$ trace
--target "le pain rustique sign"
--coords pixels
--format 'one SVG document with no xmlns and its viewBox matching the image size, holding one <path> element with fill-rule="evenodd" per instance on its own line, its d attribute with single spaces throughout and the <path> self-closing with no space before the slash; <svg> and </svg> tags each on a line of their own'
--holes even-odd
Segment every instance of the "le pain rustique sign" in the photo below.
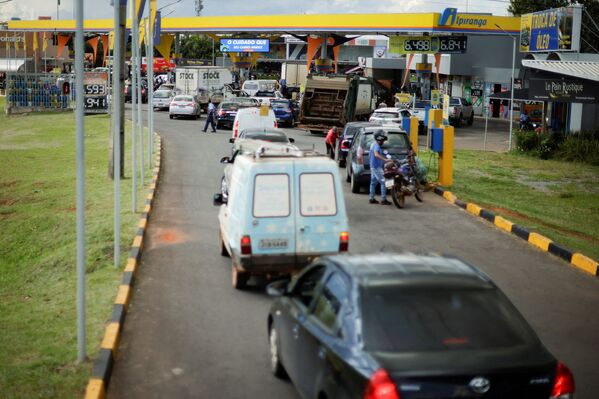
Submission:
<svg viewBox="0 0 599 399">
<path fill-rule="evenodd" d="M 580 79 L 576 80 L 556 79 L 531 79 L 529 83 L 530 95 L 532 99 L 545 101 L 558 102 L 599 103 L 599 83 Z"/>
</svg>

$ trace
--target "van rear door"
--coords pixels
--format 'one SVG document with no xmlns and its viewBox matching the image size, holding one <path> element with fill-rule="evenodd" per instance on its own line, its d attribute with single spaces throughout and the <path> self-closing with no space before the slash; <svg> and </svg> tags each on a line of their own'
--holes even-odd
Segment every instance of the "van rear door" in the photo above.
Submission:
<svg viewBox="0 0 599 399">
<path fill-rule="evenodd" d="M 296 252 L 295 231 L 295 204 L 292 198 L 294 198 L 292 168 L 281 168 L 280 162 L 262 163 L 259 173 L 254 174 L 254 189 L 251 209 L 252 213 L 251 226 L 249 226 L 253 255 L 275 255 L 292 254 Z"/>
<path fill-rule="evenodd" d="M 298 257 L 335 253 L 339 252 L 340 236 L 341 232 L 347 231 L 347 222 L 343 197 L 339 189 L 339 181 L 338 172 L 331 168 L 314 168 L 314 164 L 308 169 L 301 163 L 296 163 L 297 194 L 297 213 L 296 217 L 297 235 L 296 244 Z"/>
</svg>

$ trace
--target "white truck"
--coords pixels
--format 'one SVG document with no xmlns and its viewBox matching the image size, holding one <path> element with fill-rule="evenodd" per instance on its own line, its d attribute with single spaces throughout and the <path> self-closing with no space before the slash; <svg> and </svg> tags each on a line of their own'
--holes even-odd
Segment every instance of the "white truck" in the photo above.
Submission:
<svg viewBox="0 0 599 399">
<path fill-rule="evenodd" d="M 177 94 L 183 94 L 196 96 L 202 108 L 205 109 L 209 99 L 218 104 L 222 99 L 225 85 L 232 83 L 233 79 L 231 71 L 227 68 L 211 66 L 188 67 L 177 67 L 175 71 L 176 75 L 176 83 L 175 88 Z"/>
<path fill-rule="evenodd" d="M 285 79 L 286 85 L 289 88 L 295 88 L 299 89 L 303 85 L 305 88 L 308 72 L 308 70 L 305 62 L 298 64 L 294 63 L 284 62 L 281 67 L 281 79 Z"/>
</svg>

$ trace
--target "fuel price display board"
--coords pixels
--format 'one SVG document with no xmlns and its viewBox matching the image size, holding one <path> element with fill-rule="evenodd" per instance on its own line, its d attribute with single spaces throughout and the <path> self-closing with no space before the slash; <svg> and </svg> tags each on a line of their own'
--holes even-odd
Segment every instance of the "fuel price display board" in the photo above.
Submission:
<svg viewBox="0 0 599 399">
<path fill-rule="evenodd" d="M 467 52 L 467 36 L 391 36 L 389 44 L 390 48 L 388 53 L 397 54 L 432 54 L 436 53 L 449 54 L 461 54 Z"/>
<path fill-rule="evenodd" d="M 85 72 L 83 84 L 84 88 L 84 101 L 85 113 L 108 113 L 108 106 L 107 93 L 108 95 L 107 84 L 108 76 L 106 72 Z"/>
</svg>

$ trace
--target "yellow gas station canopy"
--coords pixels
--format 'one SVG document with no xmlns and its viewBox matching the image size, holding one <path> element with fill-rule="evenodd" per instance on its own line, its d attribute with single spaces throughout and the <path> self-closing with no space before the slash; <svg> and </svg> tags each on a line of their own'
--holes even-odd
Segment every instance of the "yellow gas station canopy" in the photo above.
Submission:
<svg viewBox="0 0 599 399">
<path fill-rule="evenodd" d="M 413 13 L 411 14 L 323 14 L 299 15 L 228 16 L 163 18 L 161 22 L 161 31 L 166 33 L 185 32 L 218 33 L 302 33 L 306 34 L 324 32 L 344 34 L 392 34 L 396 33 L 467 34 L 490 34 L 495 35 L 520 34 L 520 17 L 495 16 L 483 14 L 452 14 L 450 18 L 445 17 L 445 13 Z M 8 31 L 42 31 L 75 32 L 75 20 L 20 20 L 8 22 Z M 88 32 L 106 32 L 113 30 L 113 19 L 85 20 L 84 29 Z M 131 20 L 128 20 L 127 24 L 129 28 Z"/>
</svg>

